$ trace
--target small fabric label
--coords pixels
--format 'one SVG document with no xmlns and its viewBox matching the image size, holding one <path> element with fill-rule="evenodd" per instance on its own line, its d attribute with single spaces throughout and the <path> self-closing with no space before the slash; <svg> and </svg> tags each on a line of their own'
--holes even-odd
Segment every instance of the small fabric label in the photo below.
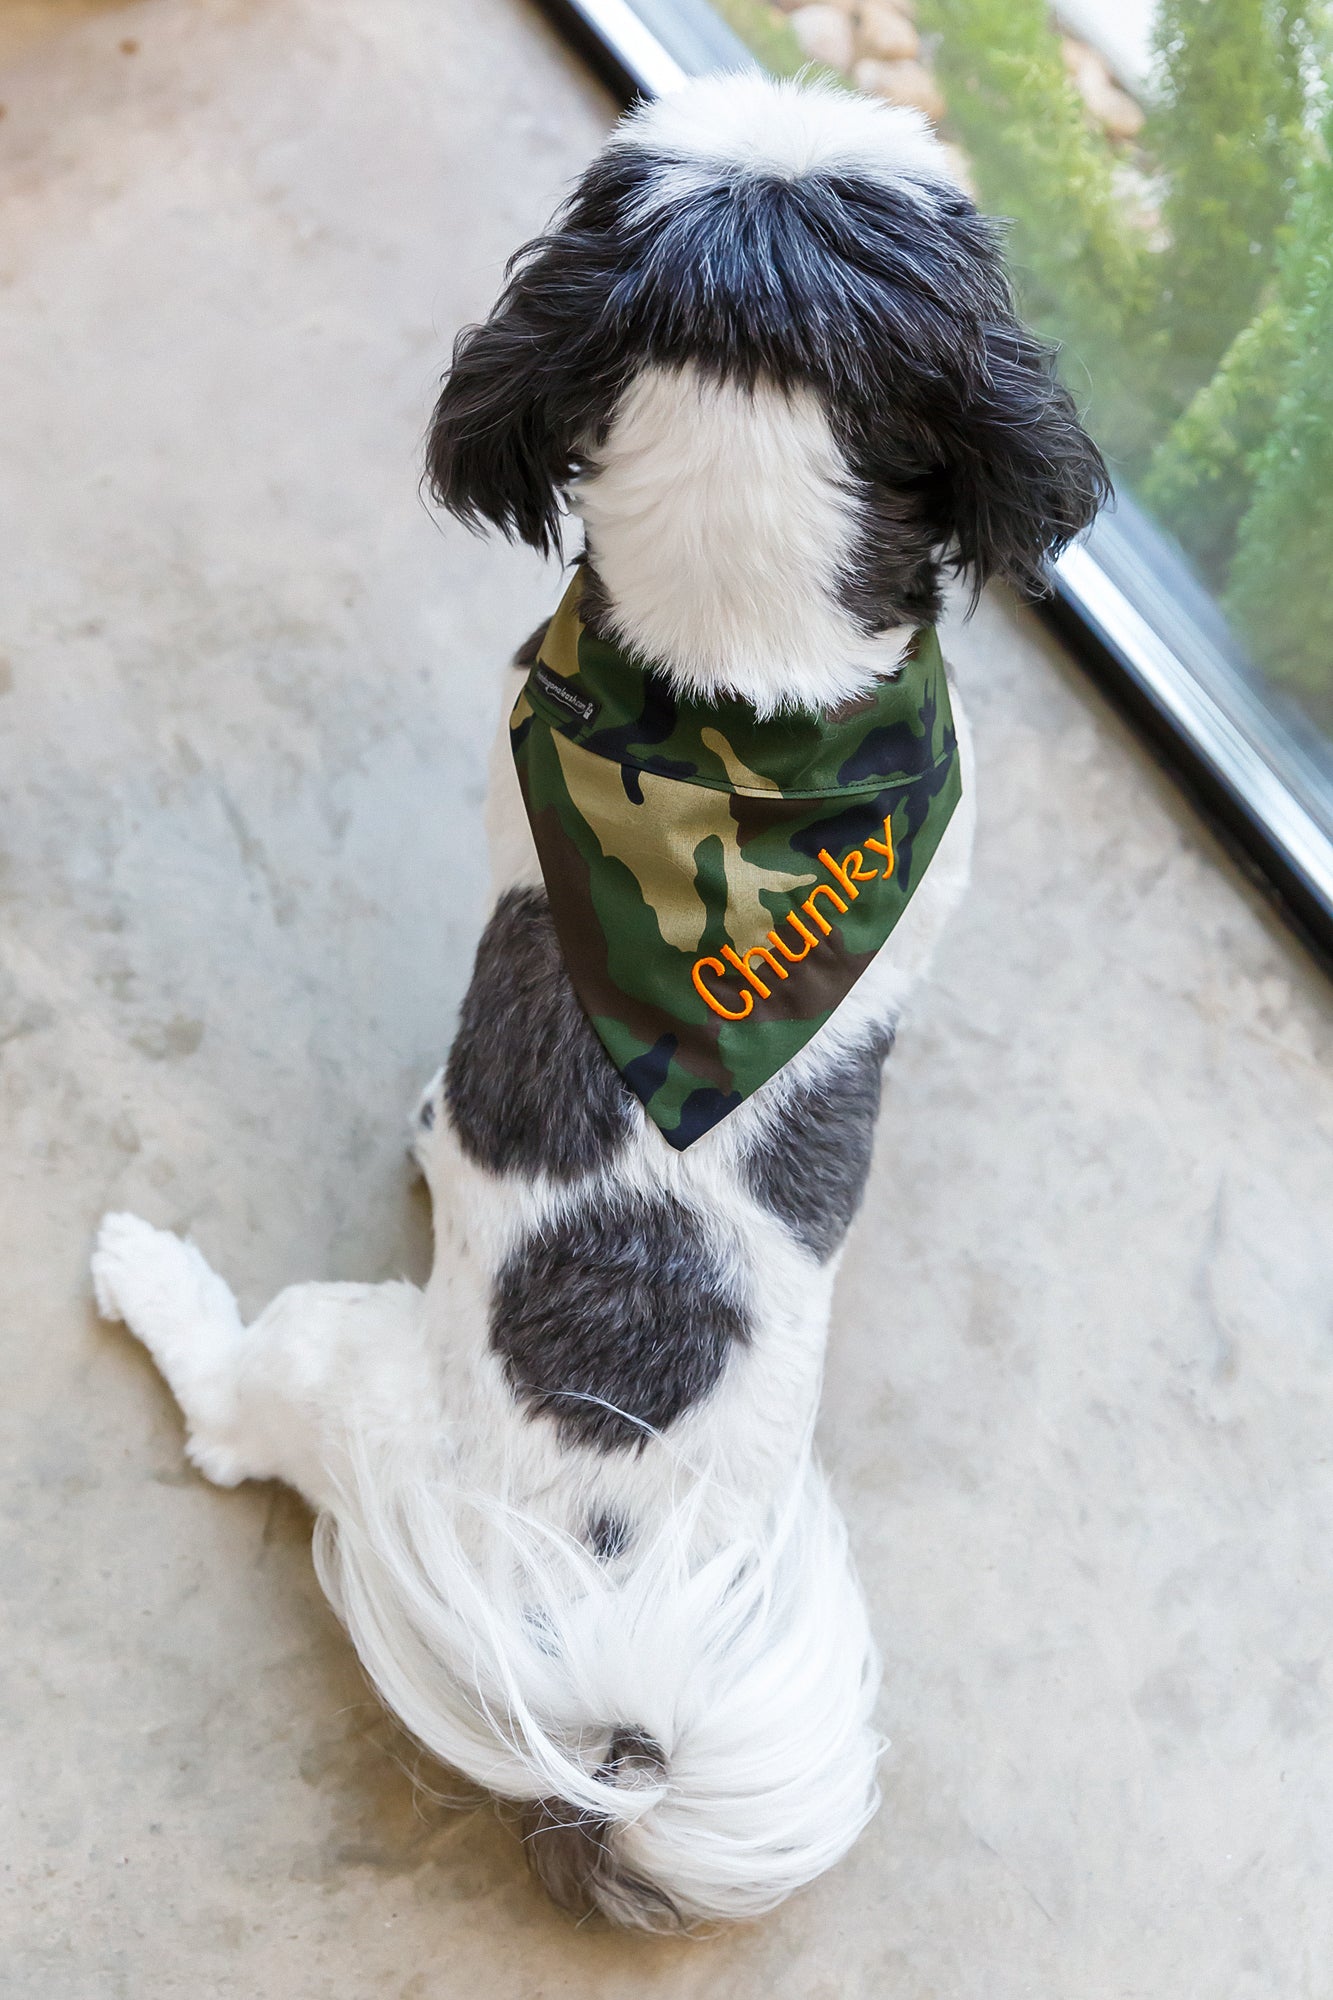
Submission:
<svg viewBox="0 0 1333 2000">
<path fill-rule="evenodd" d="M 534 668 L 533 677 L 540 693 L 555 706 L 564 712 L 576 716 L 585 724 L 593 721 L 599 704 L 569 685 L 567 681 L 549 671 L 543 664 L 539 663 Z"/>
</svg>

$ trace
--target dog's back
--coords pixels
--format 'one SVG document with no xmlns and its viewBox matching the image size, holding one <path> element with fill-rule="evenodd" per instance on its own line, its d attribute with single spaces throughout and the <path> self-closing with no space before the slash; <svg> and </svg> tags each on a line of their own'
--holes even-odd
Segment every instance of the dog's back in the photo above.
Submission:
<svg viewBox="0 0 1333 2000">
<path fill-rule="evenodd" d="M 965 879 L 971 800 L 950 829 L 891 940 L 800 1054 L 687 1151 L 671 1152 L 605 1055 L 570 978 L 506 749 L 496 765 L 497 901 L 433 1123 L 451 1164 L 427 1163 L 447 1214 L 464 1171 L 523 1184 L 526 1212 L 491 1278 L 484 1368 L 500 1375 L 528 1434 L 489 1469 L 487 1491 L 507 1491 L 517 1449 L 558 1544 L 511 1518 L 492 1524 L 511 1585 L 497 1674 L 526 1652 L 533 1684 L 517 1704 L 526 1767 L 496 1786 L 513 1797 L 541 1791 L 526 1820 L 531 1858 L 557 1899 L 641 1925 L 756 1912 L 829 1865 L 855 1839 L 875 1796 L 874 1651 L 841 1531 L 809 1454 L 833 1266 L 865 1185 L 884 1058 L 899 1009 Z M 492 320 L 462 338 L 436 414 L 429 459 L 437 495 L 454 511 L 548 546 L 566 493 L 588 532 L 580 615 L 599 638 L 654 663 L 678 700 L 742 699 L 757 716 L 841 712 L 894 673 L 908 636 L 937 616 L 944 564 L 1031 585 L 1046 554 L 1090 518 L 1103 475 L 1041 348 L 1015 322 L 991 230 L 951 182 L 943 154 L 920 120 L 835 93 L 742 77 L 711 80 L 634 116 L 588 173 L 556 230 L 523 256 Z"/>
</svg>

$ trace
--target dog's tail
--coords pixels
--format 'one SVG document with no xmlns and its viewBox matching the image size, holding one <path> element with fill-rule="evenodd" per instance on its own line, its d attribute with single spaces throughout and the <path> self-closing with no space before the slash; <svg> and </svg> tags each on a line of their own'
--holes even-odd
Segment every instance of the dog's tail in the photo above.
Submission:
<svg viewBox="0 0 1333 2000">
<path fill-rule="evenodd" d="M 321 1579 L 383 1699 L 435 1756 L 522 1807 L 521 1827 L 533 1869 L 559 1904 L 634 1928 L 663 1930 L 761 1914 L 845 1854 L 876 1807 L 879 1743 L 870 1722 L 880 1672 L 841 1521 L 814 1464 L 759 1527 L 700 1552 L 697 1499 L 676 1506 L 663 1529 L 609 1564 L 537 1518 L 409 1476 L 387 1477 L 382 1466 L 354 1468 L 337 1511 L 320 1520 L 315 1549 Z"/>
</svg>

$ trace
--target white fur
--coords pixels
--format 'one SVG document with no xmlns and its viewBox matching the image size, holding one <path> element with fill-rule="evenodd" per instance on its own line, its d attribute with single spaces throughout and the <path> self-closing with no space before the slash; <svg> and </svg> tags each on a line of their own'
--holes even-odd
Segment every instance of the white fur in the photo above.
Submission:
<svg viewBox="0 0 1333 2000">
<path fill-rule="evenodd" d="M 839 1858 L 874 1809 L 879 1742 L 870 1726 L 878 1668 L 839 1517 L 808 1457 L 799 1476 L 768 1510 L 740 1504 L 727 1536 L 700 1535 L 705 1486 L 682 1479 L 676 1502 L 633 1556 L 609 1568 L 552 1525 L 472 1491 L 441 1507 L 439 1470 L 364 1468 L 323 1523 L 317 1545 L 321 1577 L 387 1703 L 438 1756 L 509 1798 L 557 1797 L 611 1821 L 622 1862 L 668 1891 L 686 1919 L 755 1916 Z M 594 1775 L 609 1746 L 609 1719 L 634 1716 L 665 1752 L 665 1776 L 629 1787 Z M 481 1532 L 475 1555 L 458 1531 L 472 1514 Z"/>
<path fill-rule="evenodd" d="M 848 563 L 858 527 L 857 484 L 842 457 L 820 397 L 810 388 L 719 381 L 691 364 L 676 368 L 645 366 L 627 385 L 604 443 L 588 453 L 588 469 L 573 489 L 571 504 L 586 526 L 590 554 L 614 607 L 613 621 L 624 642 L 669 667 L 686 692 L 707 698 L 726 692 L 742 694 L 762 716 L 790 707 L 832 707 L 863 692 L 897 665 L 911 628 L 868 636 L 835 594 Z"/>
<path fill-rule="evenodd" d="M 634 110 L 617 129 L 612 144 L 663 154 L 672 164 L 668 183 L 673 190 L 704 182 L 688 182 L 687 169 L 691 164 L 794 179 L 813 172 L 850 172 L 907 187 L 956 183 L 956 171 L 925 117 L 914 109 L 894 106 L 823 83 L 774 80 L 754 70 L 701 78 Z"/>
</svg>

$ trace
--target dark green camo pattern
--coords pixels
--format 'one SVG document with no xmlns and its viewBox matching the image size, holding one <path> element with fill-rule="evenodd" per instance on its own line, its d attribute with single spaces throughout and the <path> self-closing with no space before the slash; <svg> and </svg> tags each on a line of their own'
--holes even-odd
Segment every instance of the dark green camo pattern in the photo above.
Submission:
<svg viewBox="0 0 1333 2000">
<path fill-rule="evenodd" d="M 932 628 L 916 633 L 901 673 L 830 717 L 786 716 L 762 720 L 742 701 L 694 702 L 675 696 L 663 673 L 585 631 L 578 616 L 581 571 L 565 595 L 510 720 L 514 756 L 562 951 L 579 999 L 616 1066 L 672 1146 L 688 1147 L 780 1069 L 823 1024 L 883 945 L 925 872 L 962 791 L 959 757 L 938 641 Z"/>
</svg>

